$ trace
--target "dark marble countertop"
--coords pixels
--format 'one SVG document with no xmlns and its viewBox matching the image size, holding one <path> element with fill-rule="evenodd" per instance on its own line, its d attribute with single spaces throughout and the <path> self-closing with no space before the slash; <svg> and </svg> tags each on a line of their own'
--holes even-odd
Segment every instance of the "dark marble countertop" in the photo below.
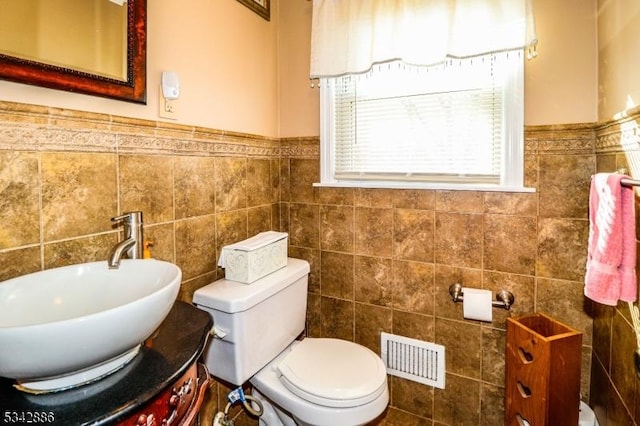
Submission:
<svg viewBox="0 0 640 426">
<path fill-rule="evenodd" d="M 202 353 L 213 323 L 209 314 L 187 303 L 177 301 L 167 317 L 155 333 L 145 343 L 136 357 L 118 371 L 94 383 L 61 392 L 39 395 L 32 395 L 17 390 L 13 387 L 14 381 L 6 378 L 0 378 L 0 425 L 24 425 L 31 419 L 31 424 L 74 425 L 109 425 L 126 418 L 144 404 L 152 400 L 186 371 Z M 24 419 L 18 422 L 12 421 L 22 415 Z"/>
</svg>

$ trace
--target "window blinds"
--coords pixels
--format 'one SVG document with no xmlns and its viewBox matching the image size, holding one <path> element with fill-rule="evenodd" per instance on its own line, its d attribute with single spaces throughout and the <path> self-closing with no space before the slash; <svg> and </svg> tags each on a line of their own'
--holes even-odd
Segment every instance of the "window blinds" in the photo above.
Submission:
<svg viewBox="0 0 640 426">
<path fill-rule="evenodd" d="M 450 60 L 443 64 L 431 67 L 414 67 L 396 62 L 374 66 L 368 74 L 330 78 L 323 82 L 328 85 L 335 107 L 332 130 L 334 169 L 334 180 L 390 180 L 493 184 L 500 183 L 503 159 L 501 154 L 509 132 L 505 131 L 509 118 L 504 106 L 508 82 L 522 65 L 521 55 L 516 51 L 463 60 Z"/>
</svg>

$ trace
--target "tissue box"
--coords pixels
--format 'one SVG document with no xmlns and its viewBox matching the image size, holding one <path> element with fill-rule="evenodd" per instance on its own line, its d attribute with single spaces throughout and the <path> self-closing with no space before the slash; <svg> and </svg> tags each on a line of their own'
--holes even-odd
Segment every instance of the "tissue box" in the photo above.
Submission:
<svg viewBox="0 0 640 426">
<path fill-rule="evenodd" d="M 287 265 L 288 233 L 268 231 L 257 234 L 250 238 L 222 248 L 218 265 L 225 269 L 225 279 L 249 284 Z"/>
</svg>

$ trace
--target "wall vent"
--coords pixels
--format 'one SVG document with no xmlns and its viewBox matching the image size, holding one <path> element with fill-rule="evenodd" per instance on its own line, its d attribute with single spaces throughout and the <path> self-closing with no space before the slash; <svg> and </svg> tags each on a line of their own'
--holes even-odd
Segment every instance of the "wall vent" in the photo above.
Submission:
<svg viewBox="0 0 640 426">
<path fill-rule="evenodd" d="M 445 389 L 445 347 L 441 345 L 381 332 L 381 357 L 387 369 L 386 373 L 442 389 Z"/>
</svg>

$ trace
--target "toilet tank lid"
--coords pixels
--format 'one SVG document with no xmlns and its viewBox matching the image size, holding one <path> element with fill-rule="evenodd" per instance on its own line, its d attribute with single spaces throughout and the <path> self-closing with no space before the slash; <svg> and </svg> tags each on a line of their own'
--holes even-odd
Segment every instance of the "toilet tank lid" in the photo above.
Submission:
<svg viewBox="0 0 640 426">
<path fill-rule="evenodd" d="M 309 273 L 310 267 L 307 261 L 288 257 L 286 266 L 250 284 L 241 283 L 224 279 L 218 280 L 195 291 L 193 298 L 194 304 L 212 309 L 229 313 L 241 312 L 249 309 L 285 288 Z"/>
</svg>

